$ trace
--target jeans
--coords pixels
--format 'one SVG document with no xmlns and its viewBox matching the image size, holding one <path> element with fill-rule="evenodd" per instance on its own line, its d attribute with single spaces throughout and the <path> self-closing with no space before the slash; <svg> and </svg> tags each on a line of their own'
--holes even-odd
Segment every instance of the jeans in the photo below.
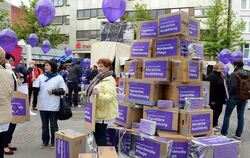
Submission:
<svg viewBox="0 0 250 158">
<path fill-rule="evenodd" d="M 72 105 L 72 92 L 74 91 L 73 101 L 74 105 L 74 106 L 78 106 L 78 91 L 79 93 L 78 83 L 74 82 L 68 82 L 67 87 L 68 85 L 68 102 L 71 107 Z"/>
<path fill-rule="evenodd" d="M 58 131 L 57 116 L 57 112 L 51 111 L 40 111 L 40 113 L 42 124 L 42 138 L 43 144 L 48 145 L 50 140 L 49 127 L 49 122 L 50 124 L 51 141 L 52 146 L 53 144 L 54 146 L 55 138 L 55 132 Z"/>
<path fill-rule="evenodd" d="M 246 104 L 246 101 L 243 101 L 238 99 L 234 97 L 230 97 L 226 104 L 226 108 L 224 118 L 223 124 L 221 132 L 222 135 L 226 135 L 228 134 L 228 130 L 230 122 L 230 117 L 236 105 L 237 107 L 237 115 L 238 121 L 237 128 L 235 134 L 237 137 L 241 137 L 241 135 L 243 130 L 244 124 L 244 112 Z"/>
<path fill-rule="evenodd" d="M 17 124 L 14 124 L 10 123 L 8 130 L 8 132 L 7 130 L 4 138 L 4 147 L 9 147 L 7 146 L 11 143 L 14 131 L 15 131 L 16 125 Z"/>
<path fill-rule="evenodd" d="M 0 132 L 0 158 L 3 158 L 4 156 L 4 140 L 6 132 Z"/>
<path fill-rule="evenodd" d="M 96 123 L 95 126 L 95 130 L 94 135 L 96 142 L 97 146 L 107 146 L 107 134 L 106 136 L 107 130 L 107 124 L 101 123 Z"/>
</svg>

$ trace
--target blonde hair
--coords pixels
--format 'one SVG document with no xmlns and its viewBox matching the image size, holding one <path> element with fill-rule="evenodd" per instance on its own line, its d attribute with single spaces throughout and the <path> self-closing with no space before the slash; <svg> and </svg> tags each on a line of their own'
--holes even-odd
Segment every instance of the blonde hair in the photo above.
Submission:
<svg viewBox="0 0 250 158">
<path fill-rule="evenodd" d="M 6 53 L 3 48 L 0 47 L 0 64 L 3 64 L 5 60 L 5 55 Z"/>
<path fill-rule="evenodd" d="M 224 67 L 222 63 L 216 63 L 213 67 L 213 71 L 217 70 L 221 67 Z"/>
</svg>

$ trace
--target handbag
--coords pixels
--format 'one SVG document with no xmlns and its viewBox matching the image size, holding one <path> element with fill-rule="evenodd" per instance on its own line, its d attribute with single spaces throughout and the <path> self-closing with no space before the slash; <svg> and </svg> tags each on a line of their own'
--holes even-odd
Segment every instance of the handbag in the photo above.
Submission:
<svg viewBox="0 0 250 158">
<path fill-rule="evenodd" d="M 72 113 L 71 109 L 68 104 L 66 96 L 61 96 L 60 99 L 60 105 L 58 113 L 57 111 L 57 116 L 58 120 L 66 120 L 72 117 Z"/>
</svg>

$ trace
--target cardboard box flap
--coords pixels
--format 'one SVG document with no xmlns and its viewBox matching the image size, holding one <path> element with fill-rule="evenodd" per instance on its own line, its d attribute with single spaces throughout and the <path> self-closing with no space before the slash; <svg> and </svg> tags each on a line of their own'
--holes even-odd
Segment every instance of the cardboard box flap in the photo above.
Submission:
<svg viewBox="0 0 250 158">
<path fill-rule="evenodd" d="M 71 138 L 75 138 L 84 136 L 85 134 L 78 132 L 70 129 L 67 129 L 63 130 L 57 132 L 63 136 Z"/>
<path fill-rule="evenodd" d="M 190 137 L 186 137 L 182 135 L 178 134 L 174 134 L 167 132 L 161 131 L 157 131 L 157 133 L 159 136 L 159 137 L 163 138 L 167 138 L 174 141 L 187 141 L 192 138 Z"/>
<path fill-rule="evenodd" d="M 83 153 L 79 154 L 78 158 L 97 158 L 97 154 L 95 153 Z"/>
<path fill-rule="evenodd" d="M 118 155 L 117 155 L 115 147 L 107 147 L 101 146 L 99 147 L 98 148 L 98 154 L 99 158 L 118 158 Z"/>
</svg>

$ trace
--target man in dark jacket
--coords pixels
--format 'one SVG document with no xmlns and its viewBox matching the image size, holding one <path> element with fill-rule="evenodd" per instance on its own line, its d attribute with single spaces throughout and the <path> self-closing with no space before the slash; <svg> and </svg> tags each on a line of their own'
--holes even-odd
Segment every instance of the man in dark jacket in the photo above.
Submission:
<svg viewBox="0 0 250 158">
<path fill-rule="evenodd" d="M 222 64 L 218 63 L 213 66 L 213 72 L 211 72 L 207 78 L 208 81 L 210 81 L 210 99 L 209 104 L 211 108 L 213 111 L 213 127 L 217 128 L 218 130 L 218 120 L 223 108 L 223 104 L 225 103 L 226 94 L 224 81 L 225 81 L 223 74 L 224 68 Z"/>
<path fill-rule="evenodd" d="M 241 61 L 235 61 L 233 65 L 234 65 L 234 72 L 231 76 L 229 81 L 228 83 L 229 99 L 226 104 L 226 108 L 224 118 L 223 124 L 221 132 L 222 135 L 227 135 L 230 121 L 230 117 L 236 105 L 237 107 L 237 112 L 238 122 L 236 131 L 234 137 L 233 135 L 234 138 L 239 140 L 241 139 L 241 135 L 243 131 L 244 123 L 244 112 L 246 104 L 246 100 L 242 100 L 238 97 L 240 86 L 240 81 L 236 76 L 234 73 L 236 73 L 243 79 L 245 79 L 250 75 L 249 71 L 247 71 L 243 69 L 244 63 Z"/>
<path fill-rule="evenodd" d="M 73 102 L 75 107 L 79 106 L 78 105 L 78 94 L 79 90 L 78 83 L 79 85 L 81 80 L 82 74 L 82 70 L 80 66 L 80 61 L 77 61 L 75 64 L 74 62 L 71 68 L 69 68 L 68 73 L 67 83 L 68 89 L 68 101 L 70 106 L 72 106 L 72 93 L 74 90 Z"/>
</svg>

